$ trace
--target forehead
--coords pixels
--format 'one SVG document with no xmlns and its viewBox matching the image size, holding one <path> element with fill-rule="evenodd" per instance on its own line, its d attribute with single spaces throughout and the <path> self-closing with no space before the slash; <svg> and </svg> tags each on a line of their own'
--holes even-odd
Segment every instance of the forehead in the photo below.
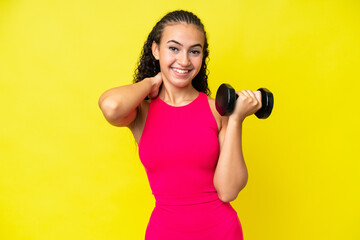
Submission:
<svg viewBox="0 0 360 240">
<path fill-rule="evenodd" d="M 167 24 L 164 29 L 162 35 L 161 39 L 161 43 L 166 43 L 171 40 L 174 40 L 184 45 L 190 45 L 199 44 L 204 45 L 204 34 L 202 30 L 200 28 L 193 24 L 181 23 L 177 23 L 173 24 Z"/>
</svg>

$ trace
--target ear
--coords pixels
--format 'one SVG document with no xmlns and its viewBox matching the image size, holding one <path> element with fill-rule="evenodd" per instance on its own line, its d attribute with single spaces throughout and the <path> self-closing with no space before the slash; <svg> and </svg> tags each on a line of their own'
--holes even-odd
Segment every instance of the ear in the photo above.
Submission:
<svg viewBox="0 0 360 240">
<path fill-rule="evenodd" d="M 159 60 L 159 45 L 154 41 L 153 40 L 152 47 L 152 53 L 155 59 L 158 60 Z"/>
</svg>

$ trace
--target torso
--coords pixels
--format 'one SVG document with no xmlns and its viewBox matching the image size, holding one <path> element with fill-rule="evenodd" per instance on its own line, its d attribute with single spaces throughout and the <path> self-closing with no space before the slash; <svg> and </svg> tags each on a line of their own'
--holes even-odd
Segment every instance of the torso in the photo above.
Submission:
<svg viewBox="0 0 360 240">
<path fill-rule="evenodd" d="M 214 183 L 214 177 L 220 154 L 221 144 L 226 128 L 226 117 L 221 117 L 215 109 L 215 100 L 202 93 L 198 98 L 192 101 L 182 102 L 182 106 L 173 106 L 159 98 L 151 101 L 143 101 L 139 108 L 136 124 L 132 127 L 134 136 L 138 144 L 139 159 L 145 168 L 151 190 L 157 203 L 151 214 L 146 232 L 145 239 L 207 239 L 211 240 L 220 239 L 243 239 L 240 221 L 230 203 L 221 201 Z"/>
<path fill-rule="evenodd" d="M 133 124 L 129 126 L 130 129 L 137 143 L 139 143 L 145 124 L 150 104 L 151 100 L 145 100 L 140 104 L 139 108 L 138 117 L 137 115 L 136 119 Z M 217 111 L 215 105 L 215 100 L 212 98 L 208 96 L 208 101 L 213 115 L 217 123 L 218 129 L 219 134 L 222 126 L 222 117 Z"/>
</svg>

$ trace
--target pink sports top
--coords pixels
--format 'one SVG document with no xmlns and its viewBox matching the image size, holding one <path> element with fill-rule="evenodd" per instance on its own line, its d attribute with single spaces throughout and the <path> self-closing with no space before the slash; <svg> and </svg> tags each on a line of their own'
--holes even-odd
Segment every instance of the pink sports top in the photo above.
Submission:
<svg viewBox="0 0 360 240">
<path fill-rule="evenodd" d="M 156 200 L 156 205 L 152 213 L 145 235 L 145 240 L 157 240 L 168 239 L 175 240 L 204 239 L 209 240 L 216 239 L 229 240 L 242 239 L 242 233 L 240 223 L 236 212 L 229 203 L 222 202 L 219 198 L 213 183 L 214 174 L 219 155 L 218 127 L 209 105 L 208 99 L 205 93 L 200 92 L 197 98 L 187 105 L 178 107 L 169 105 L 158 97 L 151 102 L 143 132 L 139 144 L 139 157 L 146 171 L 152 192 Z"/>
</svg>

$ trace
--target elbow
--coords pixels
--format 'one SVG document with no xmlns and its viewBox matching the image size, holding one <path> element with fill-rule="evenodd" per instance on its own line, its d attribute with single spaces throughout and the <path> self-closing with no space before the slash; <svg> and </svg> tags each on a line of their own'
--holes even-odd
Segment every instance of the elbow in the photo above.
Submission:
<svg viewBox="0 0 360 240">
<path fill-rule="evenodd" d="M 119 104 L 115 102 L 110 99 L 99 99 L 99 106 L 105 117 L 109 120 L 113 120 L 119 118 L 119 116 L 117 116 L 119 112 Z"/>
<path fill-rule="evenodd" d="M 103 114 L 107 121 L 113 125 L 120 126 L 123 121 L 124 121 L 124 117 L 121 114 L 121 107 L 119 103 L 107 98 L 102 100 L 99 100 L 99 106 Z"/>
<path fill-rule="evenodd" d="M 99 106 L 102 111 L 104 116 L 109 123 L 115 126 L 120 127 L 128 126 L 133 122 L 136 117 L 137 113 L 136 109 L 130 113 L 126 113 L 127 111 L 122 107 L 121 103 L 106 98 L 103 101 L 99 100 Z"/>
<path fill-rule="evenodd" d="M 223 202 L 229 202 L 233 201 L 237 198 L 237 194 L 236 196 L 227 195 L 223 195 L 217 194 L 219 195 L 219 199 Z"/>
<path fill-rule="evenodd" d="M 219 199 L 224 202 L 231 202 L 235 200 L 238 196 L 238 195 L 243 188 L 247 185 L 247 178 L 248 177 L 244 178 L 242 182 L 237 187 L 232 190 L 234 191 L 230 191 L 226 193 L 224 192 L 218 192 Z"/>
</svg>

